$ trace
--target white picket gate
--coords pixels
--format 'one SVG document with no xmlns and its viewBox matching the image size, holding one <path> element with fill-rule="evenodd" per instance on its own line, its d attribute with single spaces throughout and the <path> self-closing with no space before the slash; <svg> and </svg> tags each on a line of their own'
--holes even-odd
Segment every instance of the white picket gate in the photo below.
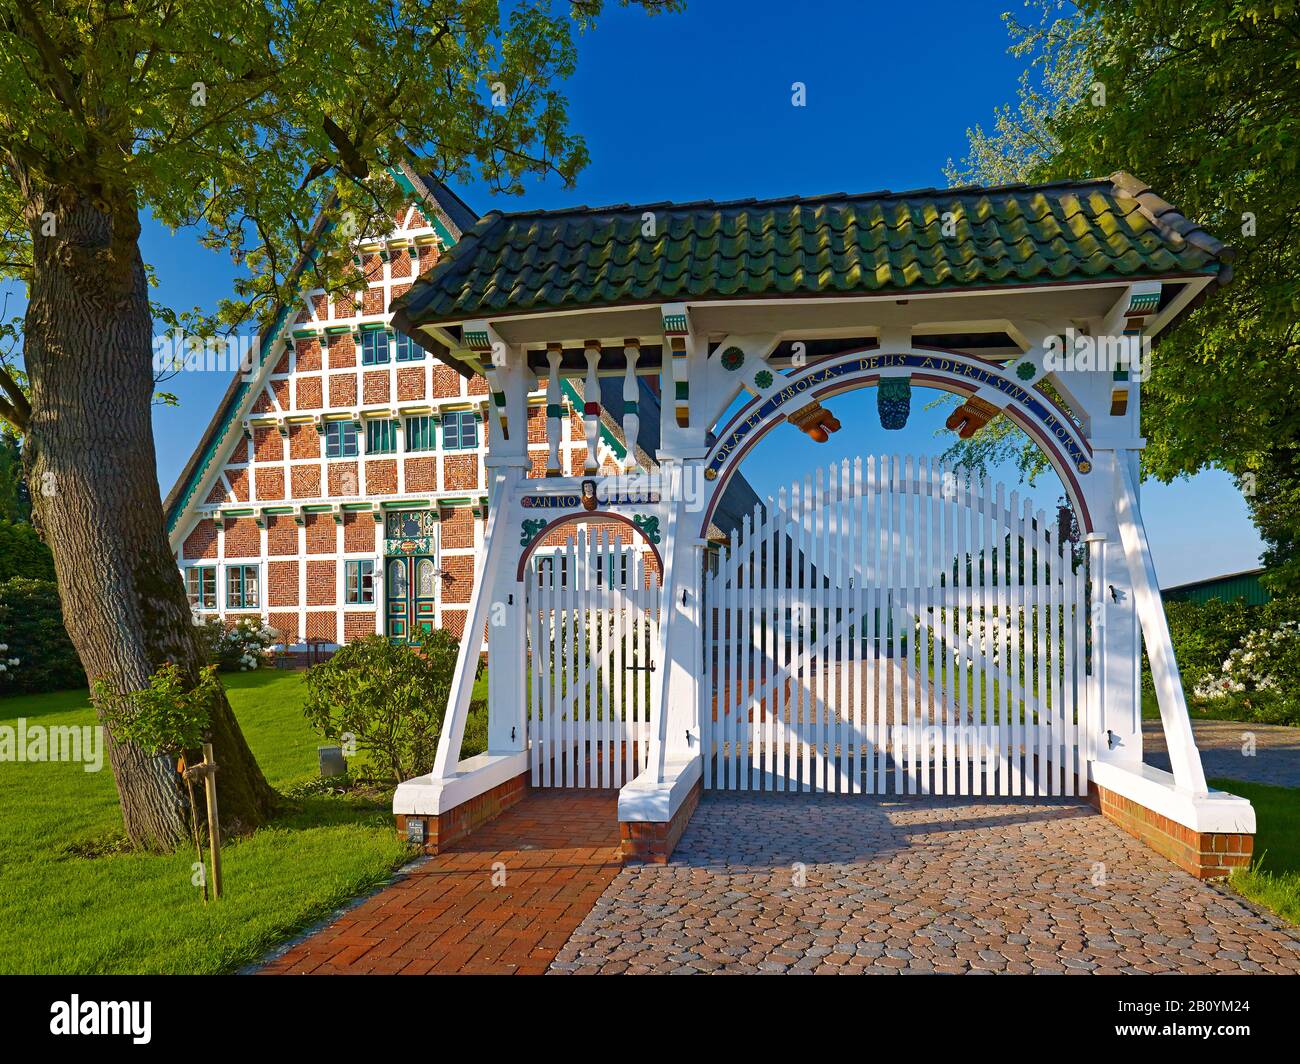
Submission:
<svg viewBox="0 0 1300 1064">
<path fill-rule="evenodd" d="M 742 532 L 705 577 L 705 669 L 700 712 L 705 787 L 736 790 L 1015 795 L 1073 795 L 1085 787 L 1085 760 L 1096 753 L 1088 709 L 1088 599 L 1086 565 L 1019 493 L 926 458 L 882 456 L 843 462 L 791 486 L 746 517 Z"/>
<path fill-rule="evenodd" d="M 532 554 L 526 573 L 530 760 L 532 786 L 616 788 L 633 779 L 646 765 L 650 739 L 651 708 L 657 667 L 651 655 L 657 645 L 659 620 L 657 579 L 639 547 L 617 541 L 604 529 L 591 534 L 584 527 L 566 544 Z"/>
</svg>

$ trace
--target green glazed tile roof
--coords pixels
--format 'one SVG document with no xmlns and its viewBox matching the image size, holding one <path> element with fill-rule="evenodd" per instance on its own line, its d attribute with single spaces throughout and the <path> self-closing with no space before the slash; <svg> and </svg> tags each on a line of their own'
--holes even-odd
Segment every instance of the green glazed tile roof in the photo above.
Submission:
<svg viewBox="0 0 1300 1064">
<path fill-rule="evenodd" d="M 1126 173 L 1106 179 L 990 189 L 979 188 L 718 203 L 712 201 L 485 215 L 435 268 L 393 306 L 403 327 L 558 309 L 715 299 L 862 294 L 1219 272 L 1229 250 Z M 655 236 L 643 235 L 647 213 L 654 215 Z"/>
</svg>

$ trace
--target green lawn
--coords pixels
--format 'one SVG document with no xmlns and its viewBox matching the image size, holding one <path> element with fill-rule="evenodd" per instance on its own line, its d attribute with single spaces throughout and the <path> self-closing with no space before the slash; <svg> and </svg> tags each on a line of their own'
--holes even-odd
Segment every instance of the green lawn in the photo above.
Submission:
<svg viewBox="0 0 1300 1064">
<path fill-rule="evenodd" d="M 1248 871 L 1234 873 L 1230 881 L 1232 886 L 1249 899 L 1294 923 L 1300 924 L 1300 789 L 1288 788 L 1224 779 L 1210 780 L 1210 786 L 1247 798 L 1255 807 L 1257 822 L 1253 867 Z"/>
<path fill-rule="evenodd" d="M 79 763 L 0 763 L 0 951 L 0 973 L 226 972 L 253 961 L 303 927 L 385 880 L 409 855 L 405 845 L 397 839 L 388 802 L 328 796 L 303 797 L 269 827 L 223 848 L 224 898 L 205 907 L 191 883 L 192 851 L 162 856 L 119 853 L 93 858 L 66 855 L 68 844 L 101 843 L 121 834 L 121 819 L 110 769 L 88 774 Z M 222 675 L 244 733 L 271 784 L 280 790 L 315 776 L 317 738 L 302 718 L 302 674 L 273 671 Z M 20 717 L 48 726 L 92 723 L 93 715 L 83 691 L 0 699 L 0 724 Z"/>
</svg>

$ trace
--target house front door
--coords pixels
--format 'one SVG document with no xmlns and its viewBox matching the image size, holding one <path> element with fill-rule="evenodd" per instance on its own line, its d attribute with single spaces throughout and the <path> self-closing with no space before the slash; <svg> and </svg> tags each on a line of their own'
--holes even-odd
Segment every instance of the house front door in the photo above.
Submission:
<svg viewBox="0 0 1300 1064">
<path fill-rule="evenodd" d="M 437 574 L 434 561 L 430 556 L 413 555 L 401 557 L 392 557 L 387 560 L 386 587 L 386 634 L 390 640 L 396 642 L 421 643 L 435 627 Z"/>
</svg>

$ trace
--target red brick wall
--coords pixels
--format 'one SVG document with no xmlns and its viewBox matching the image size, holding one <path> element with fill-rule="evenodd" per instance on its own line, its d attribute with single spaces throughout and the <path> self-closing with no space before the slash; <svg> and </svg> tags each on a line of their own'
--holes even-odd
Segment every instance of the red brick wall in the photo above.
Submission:
<svg viewBox="0 0 1300 1064">
<path fill-rule="evenodd" d="M 461 384 L 462 378 L 458 372 L 445 364 L 438 363 L 434 365 L 432 371 L 433 395 L 438 398 L 457 397 L 461 395 Z"/>
<path fill-rule="evenodd" d="M 377 524 L 370 514 L 347 514 L 344 518 L 344 550 L 349 553 L 362 552 L 373 552 L 376 548 L 376 536 Z"/>
<path fill-rule="evenodd" d="M 202 519 L 196 525 L 194 529 L 185 540 L 182 546 L 183 555 L 187 559 L 214 559 L 217 555 L 217 535 L 215 526 L 213 521 L 209 519 Z"/>
<path fill-rule="evenodd" d="M 306 562 L 307 606 L 333 605 L 336 601 L 336 581 L 337 567 L 334 560 L 310 560 Z"/>
<path fill-rule="evenodd" d="M 356 405 L 356 379 L 354 374 L 334 374 L 329 377 L 330 407 L 348 407 Z"/>
<path fill-rule="evenodd" d="M 352 368 L 356 366 L 356 348 L 355 341 L 350 333 L 331 337 L 329 348 L 329 369 Z"/>
<path fill-rule="evenodd" d="M 336 497 L 347 496 L 356 496 L 360 493 L 359 467 L 357 462 L 332 462 L 328 464 L 329 486 L 329 494 Z"/>
<path fill-rule="evenodd" d="M 363 375 L 363 404 L 368 405 L 388 402 L 390 394 L 389 389 L 389 375 L 386 371 L 368 372 Z"/>
<path fill-rule="evenodd" d="M 405 459 L 405 482 L 407 492 L 437 491 L 436 459 L 432 457 Z"/>
<path fill-rule="evenodd" d="M 475 559 L 473 555 L 444 556 L 442 562 L 443 576 L 441 580 L 441 598 L 444 603 L 468 603 L 472 592 L 475 570 Z"/>
<path fill-rule="evenodd" d="M 267 543 L 269 555 L 296 555 L 298 551 L 298 527 L 291 517 L 282 515 L 277 515 L 268 519 L 267 526 Z"/>
<path fill-rule="evenodd" d="M 232 468 L 227 470 L 227 479 L 230 485 L 232 497 L 238 501 L 244 502 L 249 501 L 248 474 L 247 468 Z"/>
<path fill-rule="evenodd" d="M 1232 833 L 1199 833 L 1127 798 L 1089 782 L 1089 799 L 1102 815 L 1184 870 L 1201 879 L 1225 878 L 1234 868 L 1244 868 L 1250 866 L 1254 840 L 1252 835 Z"/>
<path fill-rule="evenodd" d="M 322 365 L 320 344 L 317 339 L 310 340 L 298 340 L 295 345 L 296 351 L 296 368 L 298 372 L 320 371 Z"/>
<path fill-rule="evenodd" d="M 321 447 L 320 436 L 314 425 L 303 425 L 299 424 L 290 426 L 289 432 L 290 450 L 290 457 L 296 459 L 319 458 L 321 454 Z"/>
<path fill-rule="evenodd" d="M 227 558 L 251 558 L 260 556 L 260 531 L 252 517 L 241 517 L 225 523 L 225 544 L 224 553 Z"/>
<path fill-rule="evenodd" d="M 319 410 L 322 406 L 322 390 L 321 377 L 314 376 L 299 377 L 296 382 L 296 400 L 295 409 L 302 410 Z"/>
<path fill-rule="evenodd" d="M 351 641 L 376 634 L 376 618 L 373 612 L 360 613 L 356 612 L 346 612 L 344 616 L 344 637 L 346 641 Z"/>
<path fill-rule="evenodd" d="M 425 373 L 423 368 L 411 368 L 399 368 L 397 372 L 397 397 L 399 401 L 412 401 L 424 398 L 424 385 Z"/>
<path fill-rule="evenodd" d="M 299 595 L 299 561 L 272 560 L 267 562 L 268 603 L 269 607 L 286 606 L 297 606 Z"/>
<path fill-rule="evenodd" d="M 368 494 L 394 494 L 397 490 L 397 463 L 395 459 L 368 461 L 366 465 L 366 481 Z"/>
<path fill-rule="evenodd" d="M 320 467 L 316 465 L 296 465 L 291 468 L 291 494 L 294 499 L 315 498 L 321 496 L 321 486 Z"/>
<path fill-rule="evenodd" d="M 337 641 L 337 620 L 335 612 L 331 610 L 327 611 L 307 612 L 304 638 L 311 639 L 320 639 L 332 642 Z"/>
<path fill-rule="evenodd" d="M 478 457 L 476 453 L 447 455 L 443 457 L 443 471 L 442 475 L 444 490 L 450 491 L 461 490 L 471 490 L 478 487 Z"/>
<path fill-rule="evenodd" d="M 336 548 L 336 526 L 332 515 L 309 514 L 305 517 L 306 549 L 308 554 L 334 553 Z"/>
<path fill-rule="evenodd" d="M 291 643 L 299 641 L 300 636 L 297 613 L 284 612 L 270 612 L 268 618 L 268 624 L 280 634 L 281 639 Z"/>
<path fill-rule="evenodd" d="M 284 442 L 277 429 L 273 428 L 255 428 L 254 433 L 254 460 L 259 463 L 266 463 L 282 461 L 284 456 Z"/>
<path fill-rule="evenodd" d="M 285 486 L 284 474 L 282 469 L 268 468 L 256 470 L 256 479 L 257 495 L 259 500 L 279 500 L 284 498 Z"/>
<path fill-rule="evenodd" d="M 442 511 L 441 532 L 441 545 L 443 549 L 452 548 L 472 548 L 474 544 L 474 517 L 469 507 L 457 507 Z"/>
</svg>

